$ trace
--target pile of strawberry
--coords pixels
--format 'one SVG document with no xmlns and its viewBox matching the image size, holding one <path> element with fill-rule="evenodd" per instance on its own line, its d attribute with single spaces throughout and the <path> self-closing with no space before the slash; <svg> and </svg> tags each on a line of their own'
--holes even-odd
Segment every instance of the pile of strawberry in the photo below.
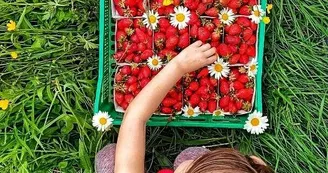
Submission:
<svg viewBox="0 0 328 173">
<path fill-rule="evenodd" d="M 232 25 L 224 27 L 225 34 L 224 35 L 224 43 L 221 43 L 217 48 L 218 54 L 225 59 L 231 64 L 247 64 L 250 60 L 256 56 L 256 48 L 255 46 L 256 42 L 256 38 L 257 24 L 251 22 L 251 20 L 245 17 L 240 17 L 236 19 L 236 20 Z"/>
<path fill-rule="evenodd" d="M 132 63 L 130 62 L 138 63 L 145 62 L 149 57 L 153 55 L 152 40 L 152 31 L 144 26 L 142 19 L 136 19 L 124 18 L 117 21 L 116 38 L 116 52 L 113 57 L 116 61 L 121 63 L 123 62 Z"/>
<path fill-rule="evenodd" d="M 197 40 L 201 40 L 204 43 L 210 43 L 212 47 L 217 47 L 221 41 L 222 26 L 218 18 L 213 19 L 207 18 L 202 18 L 196 17 L 198 18 L 191 18 L 190 22 L 190 33 L 191 41 L 193 42 Z"/>
<path fill-rule="evenodd" d="M 145 11 L 145 9 L 143 0 L 113 0 L 114 5 L 115 9 L 120 16 L 129 17 L 142 16 Z"/>
<path fill-rule="evenodd" d="M 185 75 L 184 80 L 185 89 L 184 92 L 184 98 L 185 104 L 189 105 L 194 108 L 198 106 L 199 107 L 201 112 L 205 113 L 208 112 L 213 113 L 217 108 L 217 102 L 218 96 L 217 92 L 218 80 L 212 77 L 210 77 L 209 72 L 207 67 L 204 67 L 196 72 L 192 72 Z"/>
<path fill-rule="evenodd" d="M 147 65 L 141 65 L 134 64 L 130 65 L 124 65 L 119 67 L 114 79 L 115 83 L 114 88 L 114 96 L 115 102 L 118 106 L 124 110 L 126 110 L 128 106 L 131 102 L 144 87 L 149 83 L 151 79 L 159 73 L 159 71 L 154 71 L 150 69 Z M 180 112 L 182 107 L 182 90 L 181 81 L 179 81 L 168 93 L 162 102 L 158 109 L 159 112 L 165 114 L 170 114 Z"/>
<path fill-rule="evenodd" d="M 252 102 L 254 91 L 254 80 L 247 75 L 246 73 L 246 69 L 243 67 L 234 67 L 233 69 L 232 67 L 228 78 L 221 78 L 219 81 L 219 91 L 220 95 L 219 106 L 223 111 L 228 112 L 232 114 L 235 114 L 239 111 L 249 112 L 252 108 Z"/>
</svg>

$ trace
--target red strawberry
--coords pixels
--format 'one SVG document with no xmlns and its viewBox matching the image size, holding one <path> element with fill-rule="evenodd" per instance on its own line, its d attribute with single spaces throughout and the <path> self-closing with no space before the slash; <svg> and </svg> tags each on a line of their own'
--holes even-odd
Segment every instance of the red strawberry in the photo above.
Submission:
<svg viewBox="0 0 328 173">
<path fill-rule="evenodd" d="M 186 27 L 186 28 L 179 30 L 179 35 L 182 35 L 189 32 L 189 27 Z"/>
<path fill-rule="evenodd" d="M 198 26 L 196 25 L 192 25 L 191 29 L 190 30 L 190 37 L 195 38 L 197 37 L 198 33 Z"/>
<path fill-rule="evenodd" d="M 172 114 L 172 109 L 168 107 L 162 107 L 161 110 L 162 113 L 167 114 Z"/>
<path fill-rule="evenodd" d="M 205 4 L 209 4 L 213 3 L 213 0 L 202 0 L 202 3 Z"/>
<path fill-rule="evenodd" d="M 223 97 L 219 100 L 219 104 L 220 108 L 223 108 L 228 106 L 230 101 L 230 97 L 229 96 L 225 96 Z"/>
<path fill-rule="evenodd" d="M 131 67 L 131 74 L 135 76 L 137 76 L 139 74 L 140 70 L 140 69 L 137 65 L 133 64 Z"/>
<path fill-rule="evenodd" d="M 237 91 L 236 96 L 237 98 L 242 99 L 246 99 L 250 97 L 252 97 L 253 93 L 254 90 L 251 88 L 245 88 L 247 89 L 242 89 Z"/>
<path fill-rule="evenodd" d="M 127 94 L 124 96 L 124 100 L 128 103 L 131 103 L 134 98 L 135 97 L 131 94 Z"/>
<path fill-rule="evenodd" d="M 215 47 L 215 48 L 219 46 L 219 42 L 217 41 L 213 41 L 210 43 L 211 47 Z"/>
<path fill-rule="evenodd" d="M 137 80 L 137 77 L 133 76 L 129 76 L 126 82 L 126 83 L 130 85 L 137 82 L 138 78 Z"/>
<path fill-rule="evenodd" d="M 198 6 L 197 10 L 196 11 L 197 14 L 199 15 L 203 15 L 205 12 L 207 8 L 207 7 L 206 3 L 200 3 Z"/>
<path fill-rule="evenodd" d="M 208 103 L 208 104 L 207 108 L 209 112 L 213 113 L 217 108 L 217 104 L 216 100 L 210 100 Z"/>
<path fill-rule="evenodd" d="M 133 28 L 144 28 L 143 19 L 139 18 L 138 19 L 134 19 L 133 22 Z"/>
<path fill-rule="evenodd" d="M 132 93 L 136 91 L 138 88 L 138 83 L 132 83 L 130 86 L 129 84 L 128 91 Z"/>
<path fill-rule="evenodd" d="M 244 43 L 242 43 L 239 48 L 239 54 L 245 54 L 248 48 L 248 45 Z"/>
<path fill-rule="evenodd" d="M 201 78 L 199 83 L 200 83 L 201 86 L 207 86 L 211 85 L 209 78 Z"/>
<path fill-rule="evenodd" d="M 130 39 L 132 42 L 139 43 L 139 40 L 136 34 L 132 34 L 134 35 L 131 35 Z"/>
<path fill-rule="evenodd" d="M 189 85 L 188 89 L 192 91 L 197 91 L 199 87 L 199 86 L 198 82 L 194 81 L 195 82 L 191 82 Z"/>
<path fill-rule="evenodd" d="M 238 78 L 237 80 L 241 82 L 241 83 L 245 83 L 244 84 L 248 82 L 249 80 L 248 76 L 245 74 L 241 74 Z"/>
<path fill-rule="evenodd" d="M 176 6 L 180 5 L 180 0 L 173 0 L 173 5 Z"/>
<path fill-rule="evenodd" d="M 209 89 L 207 86 L 200 86 L 198 90 L 197 91 L 196 90 L 197 94 L 202 95 L 208 95 Z"/>
<path fill-rule="evenodd" d="M 209 32 L 213 32 L 215 28 L 215 25 L 211 22 L 206 22 L 204 26 Z"/>
<path fill-rule="evenodd" d="M 124 95 L 123 94 L 119 92 L 115 92 L 115 102 L 119 105 L 121 105 L 123 103 L 124 99 Z"/>
<path fill-rule="evenodd" d="M 216 7 L 213 7 L 209 9 L 204 13 L 207 15 L 213 17 L 218 17 L 219 11 Z"/>
<path fill-rule="evenodd" d="M 253 57 L 255 57 L 256 53 L 256 50 L 254 46 L 249 46 L 249 47 L 246 52 L 248 56 Z"/>
<path fill-rule="evenodd" d="M 229 60 L 230 65 L 231 64 L 235 64 L 238 63 L 238 62 L 240 58 L 240 54 L 235 54 L 231 56 Z"/>
<path fill-rule="evenodd" d="M 234 54 L 238 52 L 238 45 L 228 45 L 228 46 L 230 49 L 232 54 Z"/>
<path fill-rule="evenodd" d="M 123 78 L 123 75 L 119 72 L 115 74 L 115 82 L 119 82 L 123 80 L 124 76 Z"/>
<path fill-rule="evenodd" d="M 120 31 L 120 30 L 116 32 L 116 41 L 121 43 L 126 40 L 127 36 L 125 32 L 124 31 Z"/>
<path fill-rule="evenodd" d="M 164 44 L 166 40 L 166 37 L 164 33 L 158 32 L 160 33 L 155 33 L 154 38 L 154 42 L 156 47 L 160 49 L 163 49 L 164 48 Z"/>
<path fill-rule="evenodd" d="M 142 88 L 144 88 L 150 81 L 150 79 L 148 78 L 143 78 L 140 82 L 141 89 Z"/>
<path fill-rule="evenodd" d="M 212 22 L 213 22 L 216 27 L 221 27 L 221 23 L 219 19 L 220 18 L 214 18 Z"/>
<path fill-rule="evenodd" d="M 250 24 L 252 30 L 255 31 L 257 30 L 257 26 L 259 26 L 255 23 L 251 22 L 251 26 Z"/>
<path fill-rule="evenodd" d="M 143 51 L 140 56 L 140 57 L 142 60 L 146 60 L 153 55 L 153 51 L 149 49 L 144 51 Z"/>
<path fill-rule="evenodd" d="M 166 37 L 169 38 L 173 36 L 176 36 L 178 33 L 178 29 L 173 26 L 170 25 L 166 30 Z"/>
<path fill-rule="evenodd" d="M 239 10 L 239 14 L 242 15 L 250 15 L 252 10 L 250 6 L 246 5 L 242 6 Z"/>
<path fill-rule="evenodd" d="M 236 106 L 234 102 L 230 102 L 228 106 L 229 108 L 229 112 L 233 114 L 237 113 L 237 111 L 238 111 Z"/>
<path fill-rule="evenodd" d="M 213 33 L 212 31 L 211 40 L 213 42 L 218 42 L 220 40 L 221 34 L 221 30 L 218 28 L 217 27 L 214 31 Z"/>
<path fill-rule="evenodd" d="M 205 42 L 210 38 L 211 34 L 209 30 L 203 27 L 199 27 L 198 30 L 198 39 L 202 41 L 203 42 Z"/>
<path fill-rule="evenodd" d="M 151 71 L 149 67 L 147 66 L 143 66 L 140 70 L 140 72 L 138 77 L 143 78 L 149 78 L 151 75 Z"/>
<path fill-rule="evenodd" d="M 148 36 L 142 31 L 138 28 L 135 29 L 136 33 L 136 34 L 139 40 L 145 42 L 143 41 L 147 40 L 147 38 Z"/>
<path fill-rule="evenodd" d="M 166 44 L 166 48 L 170 49 L 174 49 L 177 45 L 179 41 L 179 40 L 178 36 L 174 35 L 172 36 L 168 38 L 167 37 Z"/>
<path fill-rule="evenodd" d="M 257 0 L 249 0 L 248 5 L 251 6 L 257 5 Z"/>
<path fill-rule="evenodd" d="M 200 1 L 198 0 L 184 0 L 184 3 L 185 7 L 186 7 L 191 10 L 196 10 L 198 5 Z"/>
<path fill-rule="evenodd" d="M 252 23 L 248 18 L 242 17 L 240 17 L 236 19 L 236 23 L 243 27 L 247 27 L 251 26 L 251 22 Z"/>
<path fill-rule="evenodd" d="M 245 87 L 245 85 L 239 81 L 234 81 L 232 84 L 233 89 L 238 90 L 244 89 Z"/>
<path fill-rule="evenodd" d="M 120 71 L 123 75 L 127 75 L 131 74 L 131 67 L 127 65 L 125 66 L 123 66 Z"/>
<path fill-rule="evenodd" d="M 172 5 L 168 6 L 166 6 L 165 11 L 165 12 L 167 15 L 170 14 L 174 13 L 174 6 Z"/>
<path fill-rule="evenodd" d="M 168 92 L 168 96 L 169 96 L 175 99 L 178 99 L 178 93 L 177 92 L 174 88 L 172 89 Z"/>
<path fill-rule="evenodd" d="M 219 45 L 217 49 L 218 52 L 220 56 L 221 56 L 225 57 L 230 55 L 231 53 L 231 49 L 225 44 L 223 43 Z"/>
<path fill-rule="evenodd" d="M 119 20 L 118 19 L 117 25 L 117 29 L 120 30 L 125 30 L 127 28 L 131 27 L 133 24 L 133 20 L 128 18 L 124 18 Z"/>
<path fill-rule="evenodd" d="M 147 48 L 147 46 L 143 43 L 138 43 L 137 47 L 139 48 L 137 48 L 139 52 L 144 52 Z"/>
<path fill-rule="evenodd" d="M 182 103 L 180 102 L 177 103 L 173 106 L 174 110 L 179 111 L 181 111 L 182 107 Z"/>
<path fill-rule="evenodd" d="M 133 58 L 133 62 L 137 63 L 141 63 L 142 62 L 142 58 L 141 60 L 140 56 L 134 56 Z"/>
<path fill-rule="evenodd" d="M 244 4 L 246 4 L 250 1 L 248 0 L 242 0 L 243 5 Z"/>
<path fill-rule="evenodd" d="M 254 45 L 256 42 L 256 36 L 255 35 L 251 35 L 251 36 L 246 43 L 248 45 Z"/>
<path fill-rule="evenodd" d="M 120 16 L 124 16 L 124 12 L 123 8 L 119 6 L 115 6 L 116 11 L 117 11 Z"/>
<path fill-rule="evenodd" d="M 162 100 L 162 105 L 165 107 L 170 107 L 176 104 L 177 102 L 178 101 L 172 98 L 164 98 L 163 102 Z"/>
<path fill-rule="evenodd" d="M 238 36 L 236 36 L 226 35 L 225 39 L 225 43 L 233 45 L 238 45 L 241 41 L 240 37 Z"/>
<path fill-rule="evenodd" d="M 166 18 L 161 18 L 157 21 L 160 22 L 158 24 L 161 31 L 161 32 L 165 32 L 167 28 L 169 28 L 170 25 L 171 27 L 170 21 Z"/>
<path fill-rule="evenodd" d="M 143 6 L 143 1 L 139 0 L 141 1 L 137 1 L 137 8 L 138 8 L 140 12 L 144 13 L 145 9 L 144 4 Z M 140 16 L 142 15 L 137 15 Z"/>
<path fill-rule="evenodd" d="M 228 34 L 231 35 L 239 35 L 241 33 L 242 29 L 240 26 L 241 25 L 235 24 L 234 24 L 230 25 L 230 26 Z"/>
<path fill-rule="evenodd" d="M 192 107 L 194 107 L 198 105 L 200 101 L 200 97 L 196 94 L 195 94 L 191 95 L 191 96 L 189 100 L 189 104 L 190 103 Z"/>
<path fill-rule="evenodd" d="M 236 105 L 235 103 L 237 110 L 241 110 L 243 106 L 243 102 L 241 101 L 236 101 Z"/>
<path fill-rule="evenodd" d="M 230 29 L 230 26 L 232 25 L 228 25 L 224 26 L 224 31 L 227 33 L 229 33 Z"/>
<path fill-rule="evenodd" d="M 208 92 L 207 94 L 201 95 L 200 94 L 201 100 L 205 101 L 209 100 L 210 96 Z"/>
<path fill-rule="evenodd" d="M 193 91 L 189 89 L 186 89 L 185 92 L 186 97 L 187 96 L 191 96 L 193 93 Z"/>
<path fill-rule="evenodd" d="M 208 68 L 204 68 L 198 73 L 197 78 L 201 78 L 206 76 L 210 73 L 209 72 Z"/>
<path fill-rule="evenodd" d="M 130 7 L 134 6 L 138 3 L 137 2 L 136 0 L 125 0 L 125 5 L 129 6 Z"/>
<path fill-rule="evenodd" d="M 228 94 L 230 90 L 228 89 L 230 88 L 228 82 L 223 82 L 219 83 L 220 88 L 220 92 L 223 94 Z"/>
<path fill-rule="evenodd" d="M 122 101 L 124 102 L 120 105 L 124 111 L 125 110 L 128 108 L 129 104 L 125 101 Z"/>
<path fill-rule="evenodd" d="M 197 12 L 192 11 L 190 14 L 190 19 L 188 23 L 190 25 L 195 25 L 200 22 L 199 16 L 195 13 Z"/>
<path fill-rule="evenodd" d="M 238 69 L 237 68 L 233 68 L 230 72 L 229 77 L 229 81 L 234 81 L 238 79 L 240 75 L 240 73 Z"/>
<path fill-rule="evenodd" d="M 178 47 L 182 48 L 182 49 L 186 48 L 189 44 L 189 33 L 184 33 L 186 34 L 181 35 L 178 43 Z"/>
<path fill-rule="evenodd" d="M 230 0 L 228 4 L 228 7 L 232 9 L 236 9 L 241 7 L 242 3 L 241 4 L 241 0 Z"/>
<path fill-rule="evenodd" d="M 120 52 L 116 52 L 113 56 L 113 57 L 116 61 L 121 62 L 123 61 L 126 55 L 125 54 L 123 51 L 118 51 Z"/>
<path fill-rule="evenodd" d="M 211 76 L 210 81 L 211 86 L 216 87 L 218 84 L 218 80 L 214 78 L 213 79 Z"/>
<path fill-rule="evenodd" d="M 198 106 L 199 106 L 201 112 L 206 112 L 208 105 L 206 101 L 203 101 L 199 102 Z"/>
<path fill-rule="evenodd" d="M 210 94 L 210 99 L 212 99 L 217 100 L 218 98 L 218 97 L 217 93 L 214 93 L 214 92 Z"/>
<path fill-rule="evenodd" d="M 249 61 L 249 56 L 244 54 L 242 55 L 241 56 L 239 60 L 239 62 L 243 64 L 247 64 Z"/>
</svg>

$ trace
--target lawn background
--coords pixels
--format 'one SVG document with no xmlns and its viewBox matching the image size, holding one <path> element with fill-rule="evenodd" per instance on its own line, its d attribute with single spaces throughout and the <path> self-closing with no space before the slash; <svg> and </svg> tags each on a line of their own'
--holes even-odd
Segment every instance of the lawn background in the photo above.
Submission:
<svg viewBox="0 0 328 173">
<path fill-rule="evenodd" d="M 0 111 L 0 172 L 31 172 L 35 173 L 52 172 L 94 172 L 94 155 L 105 145 L 116 140 L 118 128 L 103 134 L 96 131 L 91 125 L 92 110 L 97 77 L 98 13 L 98 2 L 94 0 L 56 0 L 52 1 L 40 0 L 0 0 L 0 98 L 11 100 L 9 108 L 5 111 Z M 267 26 L 266 33 L 263 91 L 265 115 L 269 116 L 271 127 L 264 135 L 253 136 L 242 130 L 193 128 L 159 128 L 153 127 L 147 129 L 147 167 L 151 173 L 163 166 L 171 166 L 176 155 L 186 147 L 209 145 L 232 147 L 238 147 L 243 153 L 261 155 L 277 172 L 288 173 L 304 172 L 309 173 L 328 172 L 328 93 L 328 0 L 273 0 L 274 7 L 271 13 L 271 23 Z M 18 30 L 14 32 L 6 32 L 6 24 L 12 19 L 18 23 Z M 11 50 L 19 53 L 16 61 L 10 57 Z"/>
</svg>

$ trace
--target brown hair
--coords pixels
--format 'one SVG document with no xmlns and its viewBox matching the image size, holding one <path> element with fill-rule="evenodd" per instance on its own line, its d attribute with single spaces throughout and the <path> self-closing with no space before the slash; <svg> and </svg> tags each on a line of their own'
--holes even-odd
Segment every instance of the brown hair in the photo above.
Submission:
<svg viewBox="0 0 328 173">
<path fill-rule="evenodd" d="M 208 153 L 196 159 L 188 169 L 185 173 L 274 173 L 274 171 L 268 166 L 257 163 L 251 158 L 243 155 L 238 151 L 234 149 L 226 148 L 222 148 Z"/>
</svg>

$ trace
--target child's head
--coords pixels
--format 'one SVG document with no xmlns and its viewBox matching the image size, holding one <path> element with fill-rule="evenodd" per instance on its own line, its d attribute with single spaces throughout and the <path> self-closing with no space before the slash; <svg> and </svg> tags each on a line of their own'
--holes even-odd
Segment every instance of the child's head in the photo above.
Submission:
<svg viewBox="0 0 328 173">
<path fill-rule="evenodd" d="M 175 173 L 273 173 L 273 170 L 265 164 L 263 160 L 254 156 L 246 156 L 242 155 L 239 151 L 232 149 L 217 149 L 219 150 L 212 151 L 200 157 L 194 161 L 190 160 L 183 163 L 176 169 Z"/>
</svg>

